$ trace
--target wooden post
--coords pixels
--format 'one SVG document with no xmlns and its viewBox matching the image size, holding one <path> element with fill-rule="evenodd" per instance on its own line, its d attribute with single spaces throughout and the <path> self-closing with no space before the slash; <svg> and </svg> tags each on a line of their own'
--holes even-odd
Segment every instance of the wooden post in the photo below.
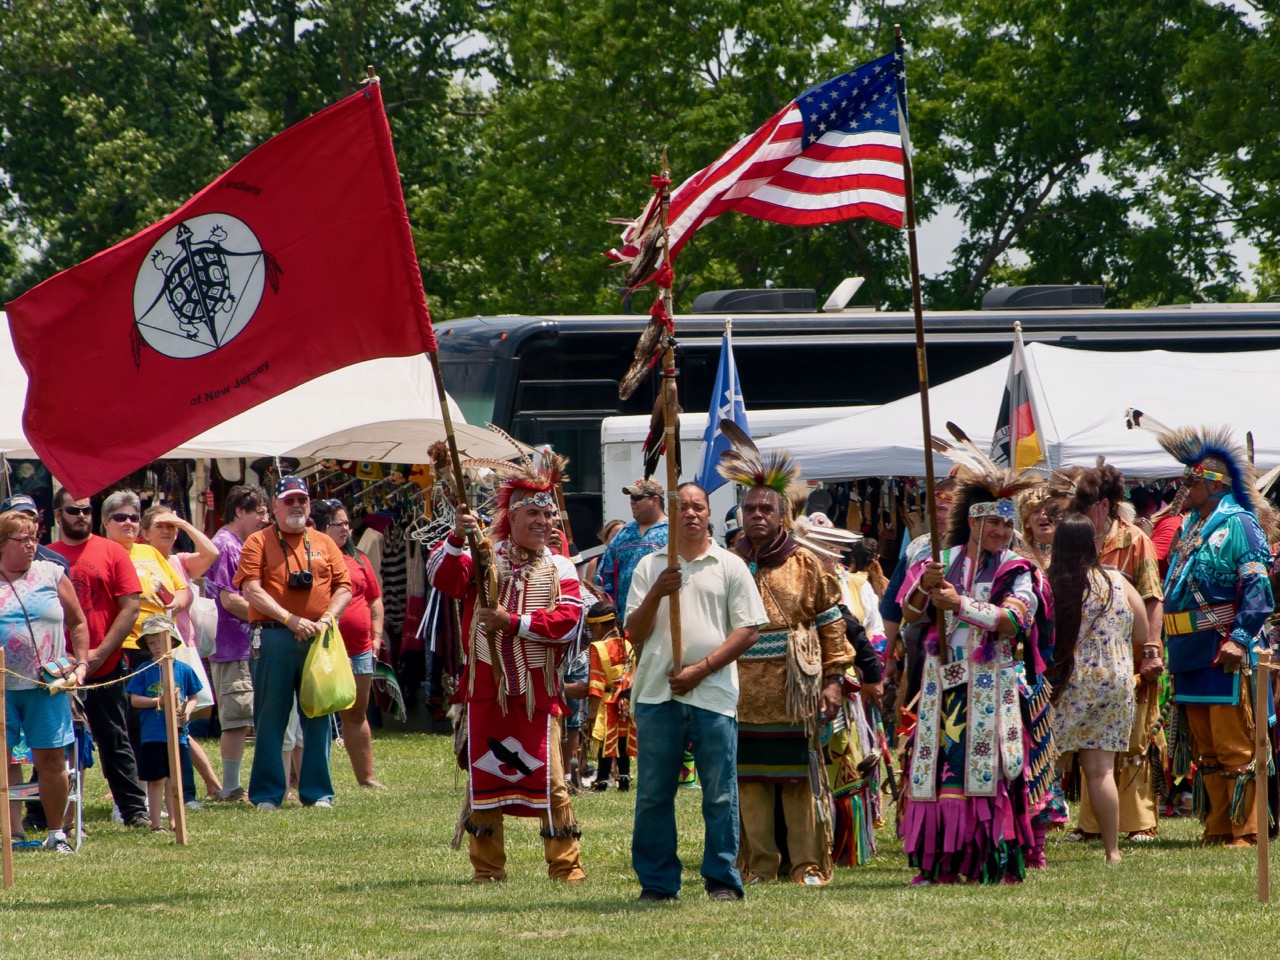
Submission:
<svg viewBox="0 0 1280 960">
<path fill-rule="evenodd" d="M 5 754 L 3 775 L 0 775 L 0 844 L 2 844 L 3 885 L 6 889 L 14 887 L 15 881 L 14 874 L 12 828 L 10 808 L 10 796 L 8 780 L 10 753 L 7 746 L 6 711 L 4 684 L 0 681 L 0 744 L 4 744 Z M 5 662 L 5 652 L 0 647 L 0 677 L 4 676 Z"/>
<path fill-rule="evenodd" d="M 1268 755 L 1270 743 L 1268 733 L 1268 691 L 1270 687 L 1270 654 L 1268 650 L 1259 651 L 1255 677 L 1254 698 L 1255 746 L 1255 806 L 1257 830 L 1257 852 L 1258 862 L 1257 873 L 1258 899 L 1260 903 L 1270 903 L 1269 857 Z"/>
<path fill-rule="evenodd" d="M 174 827 L 177 845 L 186 845 L 187 834 L 183 796 L 178 723 L 177 714 L 178 703 L 174 680 L 174 657 L 171 649 L 161 660 L 163 679 L 163 695 L 165 706 L 165 718 L 169 760 L 168 797 L 171 823 Z"/>
</svg>

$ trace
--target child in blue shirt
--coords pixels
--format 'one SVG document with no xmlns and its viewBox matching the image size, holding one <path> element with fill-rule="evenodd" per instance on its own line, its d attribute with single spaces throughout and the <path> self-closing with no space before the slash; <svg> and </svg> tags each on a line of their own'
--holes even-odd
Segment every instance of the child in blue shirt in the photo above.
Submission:
<svg viewBox="0 0 1280 960">
<path fill-rule="evenodd" d="M 152 661 L 127 681 L 126 688 L 132 706 L 139 711 L 141 749 L 136 759 L 139 779 L 146 784 L 152 831 L 163 831 L 162 810 L 168 803 L 167 789 L 169 772 L 168 742 L 163 693 L 163 676 L 160 661 L 169 651 L 182 645 L 177 626 L 171 618 L 163 615 L 154 615 L 144 619 L 140 643 L 151 652 Z M 173 665 L 180 752 L 188 751 L 187 717 L 194 706 L 201 684 L 195 670 L 175 659 Z"/>
</svg>

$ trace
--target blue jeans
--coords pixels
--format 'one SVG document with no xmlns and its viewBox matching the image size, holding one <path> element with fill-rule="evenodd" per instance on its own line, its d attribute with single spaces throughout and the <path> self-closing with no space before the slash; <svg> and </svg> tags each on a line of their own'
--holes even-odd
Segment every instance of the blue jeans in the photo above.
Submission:
<svg viewBox="0 0 1280 960">
<path fill-rule="evenodd" d="M 300 685 L 306 656 L 310 648 L 310 642 L 298 643 L 291 631 L 283 628 L 262 629 L 260 654 L 253 672 L 254 698 L 255 745 L 248 790 L 251 803 L 267 802 L 280 806 L 288 787 L 282 756 L 285 733 Z M 300 712 L 304 746 L 299 785 L 299 797 L 304 806 L 331 799 L 334 793 L 330 775 L 331 717 L 309 718 Z"/>
<path fill-rule="evenodd" d="M 739 810 L 736 765 L 738 728 L 736 719 L 672 700 L 658 704 L 639 703 L 634 705 L 638 741 L 636 802 L 631 861 L 643 890 L 670 896 L 678 895 L 682 881 L 682 865 L 677 852 L 675 797 L 686 744 L 692 741 L 698 777 L 702 784 L 702 812 L 705 825 L 704 851 L 701 872 L 706 890 L 729 889 L 742 896 L 742 879 L 735 865 L 739 844 Z"/>
</svg>

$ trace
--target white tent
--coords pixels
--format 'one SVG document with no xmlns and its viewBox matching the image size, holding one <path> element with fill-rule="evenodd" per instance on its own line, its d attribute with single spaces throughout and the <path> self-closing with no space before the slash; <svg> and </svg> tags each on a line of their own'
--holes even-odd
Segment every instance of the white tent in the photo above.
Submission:
<svg viewBox="0 0 1280 960">
<path fill-rule="evenodd" d="M 424 462 L 428 445 L 444 438 L 442 413 L 429 362 L 423 355 L 405 358 L 385 358 L 359 363 L 316 378 L 216 426 L 166 455 L 173 458 L 285 456 L 350 460 Z M 29 381 L 12 345 L 8 323 L 0 321 L 0 449 L 9 459 L 34 459 L 38 456 L 25 438 L 21 421 Z M 450 398 L 448 407 L 463 456 L 507 458 L 512 452 L 509 444 L 485 428 L 467 425 L 457 404 Z"/>
<path fill-rule="evenodd" d="M 1182 469 L 1161 449 L 1150 432 L 1125 428 L 1125 409 L 1135 407 L 1169 425 L 1230 425 L 1243 443 L 1245 431 L 1253 431 L 1260 468 L 1280 464 L 1280 363 L 1280 350 L 1200 355 L 1167 351 L 1085 351 L 1034 343 L 1026 348 L 1031 387 L 1051 466 L 1092 466 L 1100 453 L 1130 479 L 1173 476 Z M 778 435 L 760 442 L 761 449 L 788 449 L 798 458 L 808 479 L 841 479 L 868 476 L 919 476 L 925 472 L 919 396 L 913 393 L 892 403 L 833 422 Z M 946 437 L 945 422 L 954 420 L 984 450 L 989 448 L 1007 377 L 1009 360 L 1003 360 L 929 390 L 933 434 Z M 935 470 L 945 474 L 952 462 L 935 454 Z"/>
</svg>

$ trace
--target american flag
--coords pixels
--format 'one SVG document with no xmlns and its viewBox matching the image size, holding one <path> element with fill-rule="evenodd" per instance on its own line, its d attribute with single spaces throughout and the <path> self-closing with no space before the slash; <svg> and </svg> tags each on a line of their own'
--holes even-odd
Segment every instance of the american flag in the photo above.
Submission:
<svg viewBox="0 0 1280 960">
<path fill-rule="evenodd" d="M 901 229 L 904 216 L 905 73 L 901 46 L 897 51 L 809 89 L 710 165 L 689 178 L 671 196 L 669 233 L 672 259 L 700 227 L 730 210 L 778 223 L 805 227 L 864 216 Z M 656 211 L 656 196 L 638 220 L 623 231 L 623 246 L 606 255 L 628 263 L 640 252 L 635 240 Z"/>
</svg>

